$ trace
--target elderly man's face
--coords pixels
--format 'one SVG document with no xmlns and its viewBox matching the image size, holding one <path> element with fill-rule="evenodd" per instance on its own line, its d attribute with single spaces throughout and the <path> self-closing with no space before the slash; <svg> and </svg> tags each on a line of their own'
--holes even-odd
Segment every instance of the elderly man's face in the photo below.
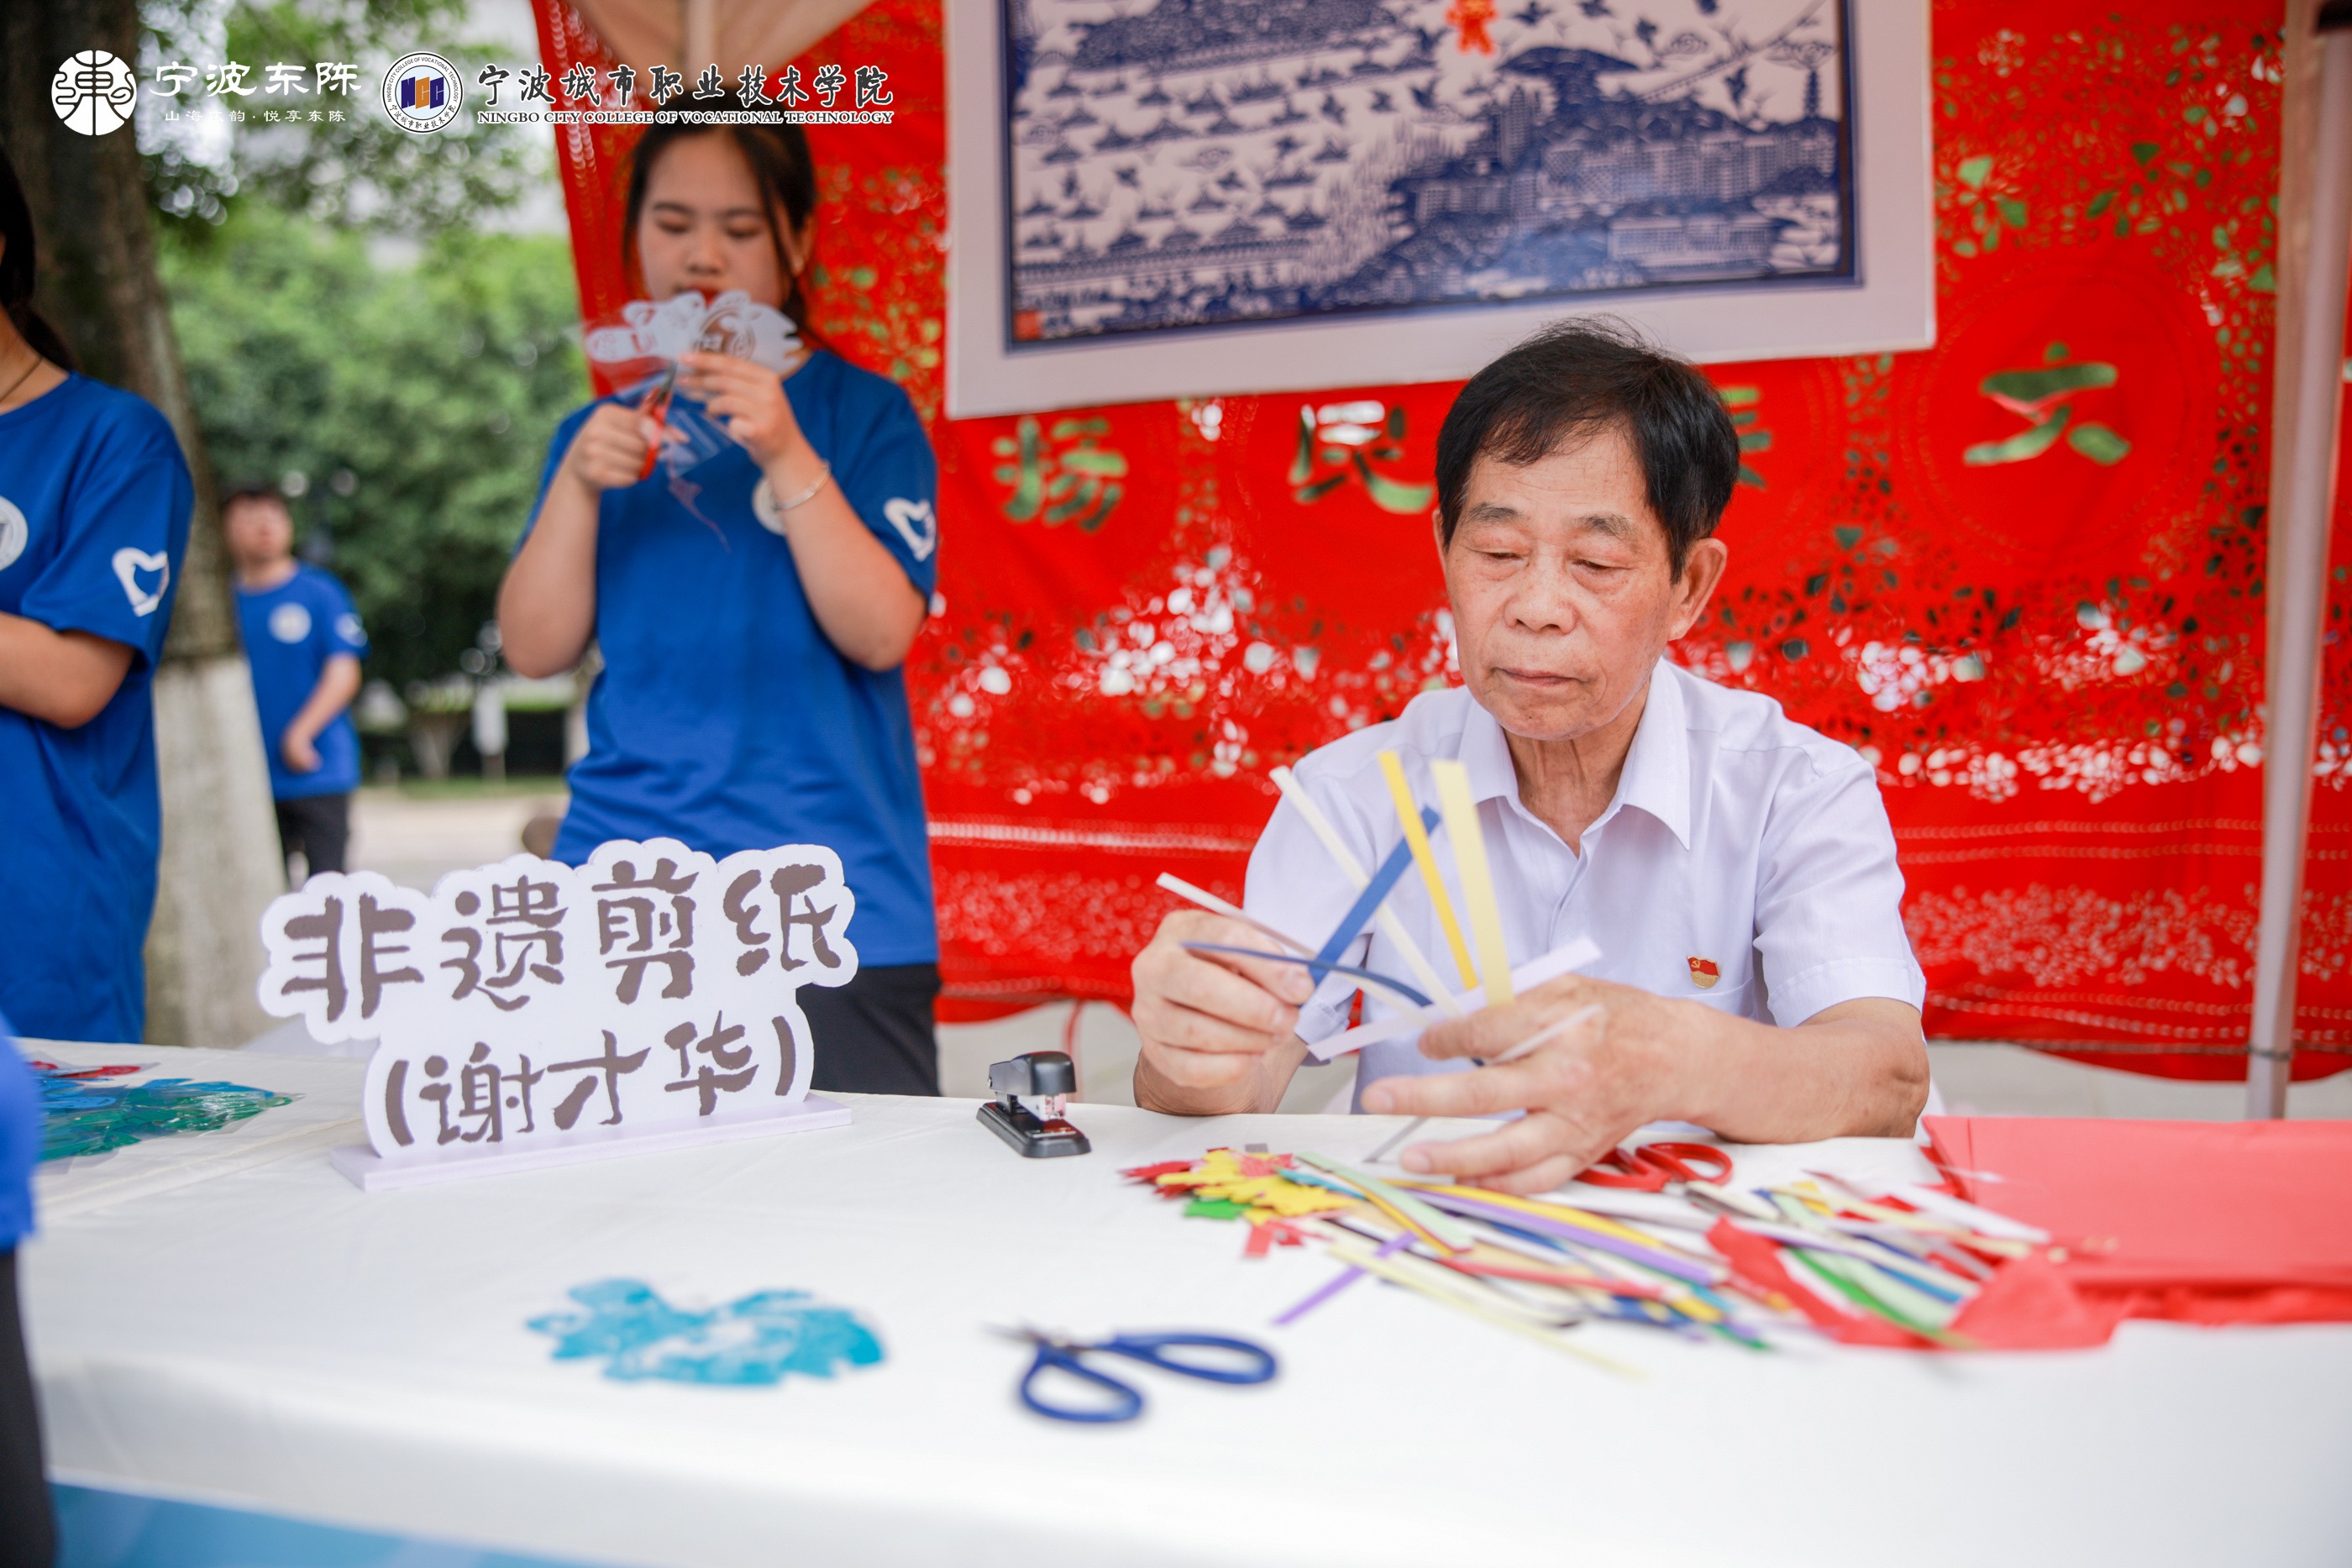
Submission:
<svg viewBox="0 0 2352 1568">
<path fill-rule="evenodd" d="M 1472 693 L 1507 731 L 1533 740 L 1566 740 L 1602 728 L 1640 695 L 1668 642 L 1685 633 L 1703 612 L 1727 560 L 1725 546 L 1711 538 L 1692 546 L 1679 580 L 1672 573 L 1665 527 L 1649 505 L 1643 476 L 1627 432 L 1615 427 L 1523 467 L 1482 456 L 1471 470 L 1457 532 L 1442 554 L 1465 675 Z"/>
</svg>

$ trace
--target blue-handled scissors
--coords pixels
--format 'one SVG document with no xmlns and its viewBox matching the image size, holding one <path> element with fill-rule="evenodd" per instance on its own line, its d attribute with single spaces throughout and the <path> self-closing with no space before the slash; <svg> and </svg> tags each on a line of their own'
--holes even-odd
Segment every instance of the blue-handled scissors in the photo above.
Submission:
<svg viewBox="0 0 2352 1568">
<path fill-rule="evenodd" d="M 1143 1411 L 1143 1396 L 1134 1386 L 1087 1364 L 1083 1358 L 1091 1354 L 1121 1356 L 1178 1375 L 1227 1385 L 1255 1385 L 1273 1380 L 1279 1367 L 1275 1355 L 1262 1345 L 1237 1338 L 1190 1333 L 1124 1333 L 1089 1343 L 1027 1328 L 994 1332 L 1035 1345 L 1035 1354 L 1017 1390 L 1022 1403 L 1035 1414 L 1061 1421 L 1103 1424 L 1133 1420 Z M 1108 1397 L 1109 1403 L 1093 1407 L 1053 1404 L 1038 1396 L 1037 1379 L 1054 1370 L 1100 1388 Z M 1207 1357 L 1168 1354 L 1186 1350 L 1211 1353 Z"/>
</svg>

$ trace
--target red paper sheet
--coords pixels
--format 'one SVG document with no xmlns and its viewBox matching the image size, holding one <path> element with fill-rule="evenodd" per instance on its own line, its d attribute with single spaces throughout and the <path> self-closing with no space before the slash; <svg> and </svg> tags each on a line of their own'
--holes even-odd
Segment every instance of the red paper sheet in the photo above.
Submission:
<svg viewBox="0 0 2352 1568">
<path fill-rule="evenodd" d="M 2050 1231 L 2069 1255 L 2055 1267 L 2038 1259 L 2005 1265 L 1991 1286 L 1951 1326 L 1988 1348 L 2063 1348 L 2104 1343 L 2117 1322 L 2137 1317 L 2213 1324 L 2352 1320 L 2352 1122 L 2201 1123 L 2018 1118 L 1928 1118 L 1927 1124 L 1936 1157 L 1966 1199 Z"/>
<path fill-rule="evenodd" d="M 2297 1285 L 2352 1289 L 2352 1122 L 2210 1123 L 2026 1118 L 1930 1118 L 1927 1126 L 1939 1159 L 1968 1199 L 2047 1230 L 2072 1252 L 2065 1268 L 2076 1279 L 2122 1287 Z"/>
</svg>

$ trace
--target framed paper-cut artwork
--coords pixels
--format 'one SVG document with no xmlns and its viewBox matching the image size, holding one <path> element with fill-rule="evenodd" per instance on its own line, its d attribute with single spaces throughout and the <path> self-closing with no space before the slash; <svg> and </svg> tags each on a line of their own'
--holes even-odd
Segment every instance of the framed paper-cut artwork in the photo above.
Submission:
<svg viewBox="0 0 2352 1568">
<path fill-rule="evenodd" d="M 950 413 L 961 417 L 1068 405 L 1462 377 L 1542 323 L 1577 312 L 1612 312 L 1702 361 L 1921 348 L 1933 341 L 1927 0 L 997 0 L 950 7 Z"/>
</svg>

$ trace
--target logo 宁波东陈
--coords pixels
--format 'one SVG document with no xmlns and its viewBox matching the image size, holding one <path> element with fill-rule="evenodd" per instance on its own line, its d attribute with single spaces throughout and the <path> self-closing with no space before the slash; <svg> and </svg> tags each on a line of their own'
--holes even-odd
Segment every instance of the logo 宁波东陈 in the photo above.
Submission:
<svg viewBox="0 0 2352 1568">
<path fill-rule="evenodd" d="M 386 113 L 394 123 L 408 132 L 422 134 L 440 131 L 454 120 L 463 100 L 462 81 L 453 65 L 438 55 L 419 51 L 402 57 L 384 74 L 381 94 Z"/>
<path fill-rule="evenodd" d="M 59 66 L 51 82 L 52 102 L 58 116 L 68 127 L 86 135 L 102 135 L 117 130 L 131 118 L 138 97 L 138 83 L 130 65 L 108 51 L 86 48 L 72 55 Z"/>
</svg>

